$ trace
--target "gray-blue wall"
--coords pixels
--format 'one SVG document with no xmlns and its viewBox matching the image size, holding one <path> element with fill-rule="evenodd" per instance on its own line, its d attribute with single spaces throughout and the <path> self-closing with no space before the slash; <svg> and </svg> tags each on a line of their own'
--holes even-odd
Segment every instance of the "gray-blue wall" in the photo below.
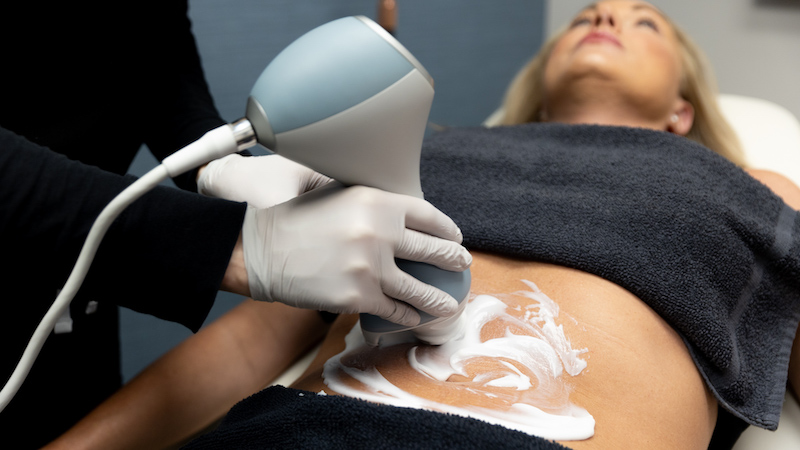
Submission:
<svg viewBox="0 0 800 450">
<path fill-rule="evenodd" d="M 444 126 L 462 126 L 477 125 L 496 109 L 511 77 L 540 46 L 544 35 L 545 0 L 398 0 L 398 24 L 396 36 L 426 68 L 434 78 L 436 92 L 430 116 L 430 122 Z M 255 80 L 271 59 L 296 38 L 314 27 L 344 16 L 363 15 L 376 19 L 376 0 L 190 0 L 190 15 L 207 78 L 216 103 L 223 117 L 230 121 L 243 117 L 246 99 Z M 127 381 L 160 355 L 191 334 L 181 326 L 122 309 L 121 313 L 123 376 Z M 238 296 L 220 293 L 209 321 L 218 316 L 242 300 Z M 157 163 L 146 151 L 142 151 L 131 168 L 131 173 L 141 175 Z"/>
</svg>

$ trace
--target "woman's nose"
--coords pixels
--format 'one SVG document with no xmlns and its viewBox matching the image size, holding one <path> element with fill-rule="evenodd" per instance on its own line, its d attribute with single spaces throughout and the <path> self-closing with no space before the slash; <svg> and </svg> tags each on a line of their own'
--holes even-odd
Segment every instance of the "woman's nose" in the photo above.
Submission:
<svg viewBox="0 0 800 450">
<path fill-rule="evenodd" d="M 615 24 L 615 20 L 613 15 L 611 11 L 605 10 L 600 10 L 596 16 L 594 23 L 595 27 L 599 27 L 602 25 L 606 25 L 614 29 Z"/>
</svg>

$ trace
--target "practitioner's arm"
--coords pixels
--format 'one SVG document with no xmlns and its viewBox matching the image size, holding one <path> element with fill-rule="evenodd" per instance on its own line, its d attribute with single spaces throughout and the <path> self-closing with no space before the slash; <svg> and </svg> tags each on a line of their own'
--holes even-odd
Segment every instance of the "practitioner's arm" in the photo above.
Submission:
<svg viewBox="0 0 800 450">
<path fill-rule="evenodd" d="M 74 448 L 130 449 L 175 447 L 203 430 L 223 416 L 235 403 L 265 387 L 319 340 L 328 329 L 317 311 L 292 308 L 280 303 L 266 303 L 247 300 L 216 321 L 188 339 L 154 363 L 55 442 L 48 449 Z"/>
<path fill-rule="evenodd" d="M 761 170 L 749 170 L 749 174 L 763 183 L 784 200 L 788 205 L 797 210 L 800 210 L 800 188 L 787 178 L 779 174 L 773 172 Z M 798 328 L 798 333 L 795 338 L 791 354 L 789 368 L 789 383 L 790 389 L 798 400 L 800 400 L 800 328 Z"/>
</svg>

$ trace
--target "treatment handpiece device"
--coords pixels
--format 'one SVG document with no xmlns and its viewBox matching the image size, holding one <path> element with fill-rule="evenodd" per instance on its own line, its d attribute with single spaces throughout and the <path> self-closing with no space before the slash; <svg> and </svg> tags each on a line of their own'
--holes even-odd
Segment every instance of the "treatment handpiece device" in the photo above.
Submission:
<svg viewBox="0 0 800 450">
<path fill-rule="evenodd" d="M 0 412 L 4 409 L 19 389 L 49 334 L 80 288 L 102 239 L 112 222 L 127 206 L 163 181 L 231 153 L 248 148 L 258 143 L 275 152 L 347 185 L 363 185 L 422 198 L 419 170 L 421 148 L 433 96 L 433 80 L 424 68 L 395 38 L 373 21 L 363 16 L 352 16 L 332 21 L 306 33 L 277 55 L 257 80 L 248 99 L 244 118 L 209 131 L 201 138 L 170 156 L 119 194 L 99 215 L 91 229 L 68 280 L 35 331 L 17 367 L 0 393 Z M 421 323 L 415 327 L 401 326 L 371 315 L 361 314 L 360 321 L 365 340 L 371 345 L 378 345 L 382 336 L 410 330 L 420 339 L 432 344 L 441 344 L 461 333 L 461 316 L 470 287 L 470 271 L 450 272 L 422 263 L 398 260 L 398 266 L 409 274 L 450 294 L 460 303 L 459 314 L 441 319 L 420 311 Z"/>
<path fill-rule="evenodd" d="M 378 24 L 362 15 L 336 20 L 306 33 L 277 55 L 256 82 L 248 101 L 246 115 L 255 130 L 259 143 L 281 155 L 348 185 L 364 185 L 392 192 L 423 198 L 420 181 L 420 153 L 434 93 L 432 78 L 412 54 Z M 450 294 L 464 307 L 470 284 L 470 272 L 449 272 L 427 264 L 398 260 L 398 266 L 409 274 Z M 441 344 L 451 339 L 459 330 L 460 313 L 443 320 L 420 311 L 422 321 L 413 331 L 418 338 L 432 344 Z M 365 340 L 371 345 L 378 345 L 381 335 L 405 331 L 409 328 L 366 314 L 361 314 L 360 321 Z"/>
</svg>

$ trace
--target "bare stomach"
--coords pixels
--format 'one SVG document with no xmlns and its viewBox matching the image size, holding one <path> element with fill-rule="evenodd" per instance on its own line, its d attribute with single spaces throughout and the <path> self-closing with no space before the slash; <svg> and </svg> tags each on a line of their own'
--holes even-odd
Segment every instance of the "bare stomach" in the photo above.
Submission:
<svg viewBox="0 0 800 450">
<path fill-rule="evenodd" d="M 533 405 L 549 417 L 574 419 L 573 426 L 566 422 L 552 422 L 554 428 L 566 423 L 565 429 L 585 427 L 588 419 L 593 421 L 590 435 L 548 437 L 574 449 L 631 448 L 707 448 L 716 419 L 716 401 L 706 387 L 681 339 L 664 321 L 639 299 L 619 286 L 589 274 L 555 265 L 519 260 L 473 252 L 471 302 L 490 302 L 497 298 L 505 304 L 505 318 L 494 317 L 480 328 L 480 340 L 485 342 L 513 334 L 519 343 L 519 335 L 532 334 L 547 341 L 536 328 L 551 320 L 550 330 L 560 334 L 550 343 L 563 367 L 548 368 L 545 376 L 538 370 L 539 362 L 517 360 L 505 342 L 494 350 L 480 350 L 445 378 L 438 379 L 418 366 L 438 349 L 408 343 L 374 349 L 365 346 L 340 356 L 345 347 L 345 339 L 357 322 L 357 316 L 342 316 L 334 324 L 309 368 L 292 387 L 331 395 L 373 392 L 372 382 L 348 375 L 347 370 L 379 375 L 382 381 L 397 389 L 396 397 L 421 399 L 419 406 L 428 409 L 452 412 L 456 409 L 514 414 L 513 405 Z M 557 315 L 545 315 L 542 299 L 552 299 Z M 327 381 L 323 375 L 325 362 L 337 362 L 334 374 L 329 363 Z M 492 378 L 492 373 L 507 373 L 511 376 Z M 520 320 L 528 320 L 530 327 Z"/>
</svg>

